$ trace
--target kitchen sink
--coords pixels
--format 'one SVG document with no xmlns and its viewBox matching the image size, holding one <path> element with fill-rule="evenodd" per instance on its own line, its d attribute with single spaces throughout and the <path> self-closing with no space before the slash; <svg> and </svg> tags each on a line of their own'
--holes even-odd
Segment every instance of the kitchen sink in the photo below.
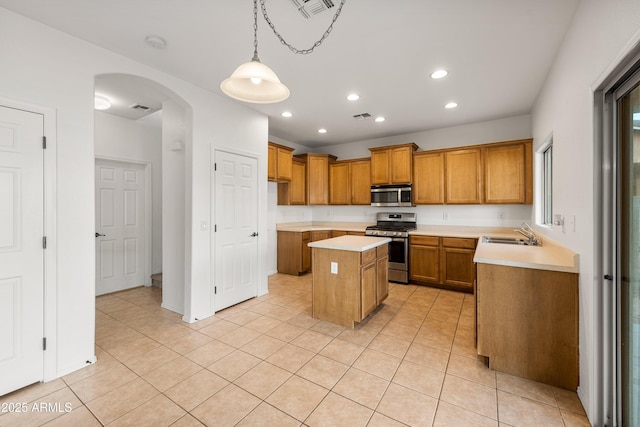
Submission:
<svg viewBox="0 0 640 427">
<path fill-rule="evenodd" d="M 527 239 L 520 238 L 516 237 L 501 237 L 483 236 L 482 242 L 487 243 L 509 244 L 512 245 L 534 245 Z"/>
</svg>

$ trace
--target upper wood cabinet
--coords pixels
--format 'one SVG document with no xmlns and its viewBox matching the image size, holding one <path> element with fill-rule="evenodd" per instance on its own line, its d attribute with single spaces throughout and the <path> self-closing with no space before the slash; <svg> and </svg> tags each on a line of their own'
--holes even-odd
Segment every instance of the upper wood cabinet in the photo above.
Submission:
<svg viewBox="0 0 640 427">
<path fill-rule="evenodd" d="M 307 197 L 307 203 L 310 205 L 329 205 L 329 164 L 336 161 L 336 157 L 328 154 L 322 154 L 308 153 L 295 156 L 306 162 L 306 175 Z"/>
<path fill-rule="evenodd" d="M 398 145 L 370 148 L 371 154 L 371 185 L 397 184 L 411 184 L 413 176 L 413 152 L 417 150 L 418 146 L 414 143 Z"/>
<path fill-rule="evenodd" d="M 268 180 L 277 182 L 290 181 L 292 177 L 292 153 L 294 149 L 270 142 L 268 144 Z"/>
<path fill-rule="evenodd" d="M 414 156 L 413 200 L 415 204 L 444 204 L 445 191 L 444 174 L 444 152 L 418 152 Z"/>
<path fill-rule="evenodd" d="M 371 205 L 371 159 L 357 159 L 350 161 L 350 177 L 351 205 Z"/>
<path fill-rule="evenodd" d="M 445 152 L 445 203 L 450 204 L 478 204 L 482 203 L 482 175 L 481 148 L 466 148 L 468 149 L 453 150 Z"/>
<path fill-rule="evenodd" d="M 350 168 L 351 166 L 349 161 L 340 161 L 329 164 L 329 203 L 333 205 L 346 205 L 350 204 Z"/>
<path fill-rule="evenodd" d="M 290 182 L 286 182 L 278 183 L 278 205 L 306 205 L 307 202 L 306 197 L 306 165 L 304 160 L 294 157 L 292 160 L 292 177 Z"/>
<path fill-rule="evenodd" d="M 335 205 L 370 205 L 370 175 L 371 171 L 370 164 L 370 159 L 357 159 L 353 160 L 339 161 L 329 164 L 329 203 Z"/>
<path fill-rule="evenodd" d="M 484 192 L 484 202 L 490 204 L 532 204 L 532 140 L 527 140 L 515 141 L 511 144 L 502 144 L 490 146 L 483 148 Z"/>
</svg>

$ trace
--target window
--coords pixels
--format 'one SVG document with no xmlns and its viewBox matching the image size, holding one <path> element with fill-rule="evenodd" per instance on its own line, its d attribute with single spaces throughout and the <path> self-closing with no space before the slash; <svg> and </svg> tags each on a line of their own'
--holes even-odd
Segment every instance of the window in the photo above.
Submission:
<svg viewBox="0 0 640 427">
<path fill-rule="evenodd" d="M 541 198 L 541 222 L 545 225 L 552 225 L 552 211 L 553 213 L 552 204 L 552 139 L 549 139 L 549 141 L 541 150 L 542 157 L 541 174 L 542 179 L 541 186 L 542 191 Z"/>
</svg>

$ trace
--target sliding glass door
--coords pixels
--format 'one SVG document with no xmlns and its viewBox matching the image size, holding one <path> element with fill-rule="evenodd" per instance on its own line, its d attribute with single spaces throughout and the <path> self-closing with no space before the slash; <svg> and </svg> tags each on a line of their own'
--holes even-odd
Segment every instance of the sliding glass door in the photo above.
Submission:
<svg viewBox="0 0 640 427">
<path fill-rule="evenodd" d="M 619 284 L 618 293 L 618 356 L 619 402 L 623 426 L 640 426 L 640 76 L 635 76 L 618 90 L 617 113 L 618 141 L 618 197 L 619 205 L 617 237 L 619 243 L 618 252 Z"/>
</svg>

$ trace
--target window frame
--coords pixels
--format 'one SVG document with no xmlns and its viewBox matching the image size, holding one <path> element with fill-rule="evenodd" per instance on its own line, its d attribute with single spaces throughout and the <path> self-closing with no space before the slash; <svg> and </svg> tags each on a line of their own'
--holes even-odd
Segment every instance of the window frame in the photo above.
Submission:
<svg viewBox="0 0 640 427">
<path fill-rule="evenodd" d="M 553 225 L 553 137 L 551 134 L 537 151 L 539 162 L 539 202 L 538 221 L 540 225 L 550 227 Z"/>
</svg>

